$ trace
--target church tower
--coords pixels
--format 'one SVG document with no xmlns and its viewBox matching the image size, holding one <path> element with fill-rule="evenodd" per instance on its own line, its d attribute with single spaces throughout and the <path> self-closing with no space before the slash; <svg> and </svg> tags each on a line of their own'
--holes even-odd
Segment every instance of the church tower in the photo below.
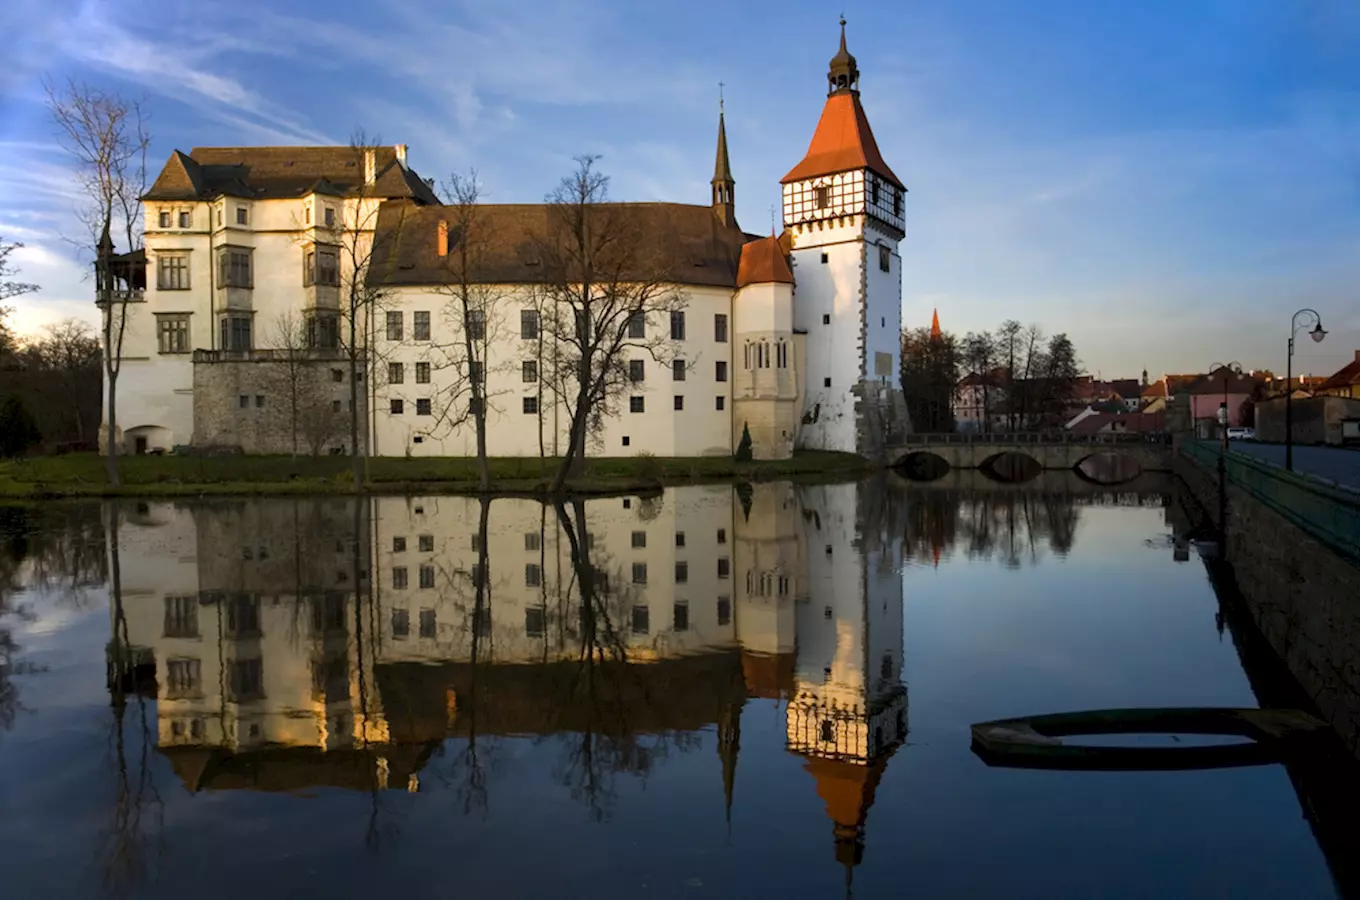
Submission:
<svg viewBox="0 0 1360 900">
<path fill-rule="evenodd" d="M 899 441 L 909 428 L 900 388 L 901 321 L 901 261 L 897 246 L 904 235 L 905 187 L 881 156 L 860 100 L 858 64 L 846 47 L 845 22 L 842 18 L 839 50 L 829 63 L 827 100 L 805 157 L 782 178 L 783 220 L 791 235 L 793 272 L 798 286 L 793 327 L 806 335 L 805 397 L 799 441 L 801 446 L 878 456 L 883 446 Z"/>
<path fill-rule="evenodd" d="M 721 100 L 714 176 L 712 180 L 712 207 L 718 219 L 725 228 L 737 228 L 735 216 L 734 197 L 735 182 L 731 172 L 726 136 L 723 105 Z"/>
</svg>

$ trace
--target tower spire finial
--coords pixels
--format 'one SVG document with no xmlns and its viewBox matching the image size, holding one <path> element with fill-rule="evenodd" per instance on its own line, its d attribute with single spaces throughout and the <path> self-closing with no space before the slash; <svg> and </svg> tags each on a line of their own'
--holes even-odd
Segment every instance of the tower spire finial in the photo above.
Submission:
<svg viewBox="0 0 1360 900">
<path fill-rule="evenodd" d="M 840 26 L 840 40 L 838 52 L 830 61 L 830 70 L 828 74 L 829 94 L 845 92 L 857 92 L 859 74 L 855 57 L 848 52 L 845 33 L 846 21 L 842 12 L 839 22 Z"/>
</svg>

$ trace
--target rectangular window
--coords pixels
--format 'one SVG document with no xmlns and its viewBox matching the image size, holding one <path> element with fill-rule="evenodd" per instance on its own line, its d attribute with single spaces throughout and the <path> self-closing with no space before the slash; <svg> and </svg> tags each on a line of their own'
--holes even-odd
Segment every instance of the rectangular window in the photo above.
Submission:
<svg viewBox="0 0 1360 900">
<path fill-rule="evenodd" d="M 529 532 L 524 534 L 524 548 L 526 551 L 535 552 L 541 549 L 541 537 L 539 533 L 535 532 Z"/>
<path fill-rule="evenodd" d="M 407 548 L 406 538 L 403 536 L 394 536 L 392 549 L 394 553 L 397 552 L 405 552 Z"/>
<path fill-rule="evenodd" d="M 546 609 L 541 606 L 526 607 L 525 614 L 525 631 L 527 637 L 540 637 L 545 634 L 546 616 Z"/>
<path fill-rule="evenodd" d="M 406 566 L 392 566 L 392 589 L 396 591 L 402 591 L 406 590 Z"/>
<path fill-rule="evenodd" d="M 469 362 L 469 379 L 473 384 L 485 386 L 485 365 L 482 361 L 474 360 Z"/>
<path fill-rule="evenodd" d="M 167 680 L 168 696 L 173 697 L 183 697 L 199 693 L 201 687 L 201 667 L 200 660 L 189 658 L 180 658 L 167 660 Z"/>
<path fill-rule="evenodd" d="M 686 335 L 685 322 L 685 311 L 672 311 L 670 315 L 671 331 L 671 340 L 684 340 Z"/>
<path fill-rule="evenodd" d="M 729 597 L 719 597 L 717 601 L 717 617 L 719 626 L 726 626 L 730 624 L 731 620 L 731 602 Z"/>
<path fill-rule="evenodd" d="M 645 379 L 645 362 L 642 360 L 629 360 L 628 365 L 629 380 L 634 383 L 641 382 Z"/>
<path fill-rule="evenodd" d="M 186 290 L 190 288 L 189 258 L 187 254 L 177 253 L 163 253 L 157 255 L 157 287 L 161 290 Z"/>
<path fill-rule="evenodd" d="M 425 398 L 421 398 L 416 400 L 416 414 L 419 416 L 428 416 L 432 415 L 431 399 Z"/>
<path fill-rule="evenodd" d="M 228 635 L 235 638 L 260 636 L 259 598 L 248 594 L 237 594 L 228 598 L 226 605 L 226 625 Z"/>
<path fill-rule="evenodd" d="M 307 317 L 307 343 L 310 348 L 329 349 L 336 349 L 339 345 L 339 317 L 335 314 L 318 312 Z"/>
<path fill-rule="evenodd" d="M 413 339 L 419 341 L 426 341 L 430 340 L 430 313 L 427 311 L 415 311 L 413 314 Z"/>
<path fill-rule="evenodd" d="M 629 339 L 641 339 L 645 338 L 645 314 L 639 312 L 635 312 L 629 315 L 627 326 L 627 335 Z"/>
<path fill-rule="evenodd" d="M 525 383 L 535 383 L 538 379 L 538 366 L 536 360 L 526 360 L 522 362 L 522 381 Z"/>
<path fill-rule="evenodd" d="M 721 395 L 715 396 L 715 409 L 722 412 L 725 408 L 725 396 Z"/>
<path fill-rule="evenodd" d="M 334 227 L 335 221 L 335 210 L 331 207 L 325 207 L 323 219 L 326 227 Z"/>
<path fill-rule="evenodd" d="M 304 257 L 304 286 L 310 285 L 339 286 L 339 270 L 338 253 L 335 247 L 318 246 L 305 252 Z"/>
<path fill-rule="evenodd" d="M 676 602 L 673 607 L 673 630 L 679 632 L 689 631 L 689 619 L 688 604 L 684 602 Z"/>
<path fill-rule="evenodd" d="M 724 580 L 730 576 L 730 560 L 726 557 L 720 557 L 717 561 L 717 577 Z"/>
<path fill-rule="evenodd" d="M 715 362 L 715 381 L 720 382 L 726 382 L 728 379 L 728 363 L 724 360 L 719 360 Z"/>
<path fill-rule="evenodd" d="M 181 210 L 178 214 L 178 227 L 182 229 L 187 229 L 191 227 L 192 216 L 191 211 L 185 210 Z"/>
<path fill-rule="evenodd" d="M 722 545 L 726 544 L 727 541 L 726 536 L 726 530 L 723 528 L 718 528 L 716 534 L 716 540 L 717 544 Z"/>
<path fill-rule="evenodd" d="M 879 204 L 880 184 L 877 179 L 870 179 L 870 200 L 871 204 L 875 205 Z"/>
<path fill-rule="evenodd" d="M 641 413 L 645 412 L 645 398 L 641 396 L 631 396 L 629 399 L 629 405 L 630 413 Z"/>
<path fill-rule="evenodd" d="M 230 351 L 246 351 L 252 349 L 252 320 L 250 316 L 227 316 L 221 319 L 220 326 L 221 348 Z"/>
<path fill-rule="evenodd" d="M 631 547 L 635 549 L 644 548 L 646 547 L 646 531 L 631 531 Z"/>
<path fill-rule="evenodd" d="M 431 377 L 431 364 L 428 362 L 417 362 L 415 368 L 415 379 L 417 384 L 426 384 L 430 383 Z"/>
<path fill-rule="evenodd" d="M 435 639 L 437 631 L 437 622 L 435 609 L 421 609 L 419 613 L 419 637 L 425 639 Z"/>
<path fill-rule="evenodd" d="M 484 310 L 475 309 L 468 312 L 467 325 L 468 335 L 471 340 L 485 340 L 486 336 L 486 315 Z"/>
<path fill-rule="evenodd" d="M 225 247 L 219 253 L 219 287 L 252 288 L 251 250 L 244 248 Z"/>
<path fill-rule="evenodd" d="M 679 530 L 675 535 L 675 546 L 678 548 L 682 548 L 686 546 L 685 532 Z"/>
<path fill-rule="evenodd" d="M 715 321 L 714 325 L 715 337 L 715 342 L 724 343 L 728 342 L 728 316 L 725 314 L 715 314 Z"/>
<path fill-rule="evenodd" d="M 420 589 L 432 589 L 435 585 L 435 568 L 431 565 L 421 565 L 418 572 L 419 582 Z"/>
<path fill-rule="evenodd" d="M 522 410 L 523 414 L 534 415 L 538 413 L 538 397 L 522 397 Z"/>
<path fill-rule="evenodd" d="M 344 369 L 333 369 L 331 371 L 331 379 L 333 383 L 343 383 L 344 377 Z"/>
<path fill-rule="evenodd" d="M 160 210 L 158 217 L 158 223 L 160 228 L 169 228 L 171 224 L 171 212 L 168 210 Z"/>
<path fill-rule="evenodd" d="M 190 349 L 189 327 L 190 319 L 189 314 L 176 314 L 156 316 L 157 325 L 159 354 L 173 354 L 188 353 Z"/>
<path fill-rule="evenodd" d="M 879 266 L 881 271 L 886 272 L 890 272 L 891 268 L 891 253 L 889 248 L 885 245 L 879 245 Z"/>
<path fill-rule="evenodd" d="M 248 224 L 248 213 L 246 208 L 237 206 L 235 210 L 235 220 L 237 225 L 243 226 Z"/>
<path fill-rule="evenodd" d="M 265 405 L 265 395 L 255 395 L 255 404 L 256 408 L 263 408 Z"/>
<path fill-rule="evenodd" d="M 409 637 L 410 629 L 410 625 L 409 610 L 402 608 L 394 608 L 392 611 L 392 623 L 391 628 L 394 639 L 405 639 Z"/>
<path fill-rule="evenodd" d="M 820 260 L 821 264 L 829 264 L 829 254 L 826 252 L 822 252 L 820 255 Z"/>
<path fill-rule="evenodd" d="M 815 189 L 816 208 L 820 209 L 824 209 L 830 206 L 830 189 L 826 186 L 818 186 Z"/>
<path fill-rule="evenodd" d="M 684 561 L 677 561 L 675 564 L 675 583 L 680 584 L 687 583 L 688 579 L 688 564 Z"/>
<path fill-rule="evenodd" d="M 632 582 L 635 584 L 647 584 L 647 563 L 632 563 Z"/>
<path fill-rule="evenodd" d="M 403 313 L 399 311 L 388 311 L 386 314 L 386 335 L 388 340 L 395 341 L 403 340 L 404 336 Z"/>
<path fill-rule="evenodd" d="M 780 341 L 776 346 L 776 363 L 778 368 L 787 368 L 787 355 L 788 345 Z"/>
<path fill-rule="evenodd" d="M 229 690 L 230 699 L 237 701 L 260 699 L 263 695 L 262 660 L 258 658 L 232 661 L 230 665 Z"/>
<path fill-rule="evenodd" d="M 399 398 L 394 398 L 390 400 L 390 414 L 395 415 L 402 415 L 404 412 L 404 401 Z"/>
<path fill-rule="evenodd" d="M 674 395 L 673 402 L 673 410 L 680 411 L 684 409 L 684 395 Z"/>
<path fill-rule="evenodd" d="M 646 635 L 649 631 L 649 608 L 644 605 L 634 605 L 631 610 L 631 621 L 632 633 L 636 635 Z"/>
<path fill-rule="evenodd" d="M 525 585 L 528 587 L 537 587 L 541 585 L 542 581 L 542 568 L 537 564 L 530 563 L 525 565 Z"/>
<path fill-rule="evenodd" d="M 418 536 L 418 548 L 420 552 L 430 553 L 434 551 L 434 536 L 431 534 L 422 534 Z M 474 541 L 473 550 L 479 549 L 479 545 L 477 542 L 477 536 L 474 534 Z"/>
<path fill-rule="evenodd" d="M 677 359 L 672 362 L 673 376 L 673 381 L 682 381 L 686 380 L 686 365 L 683 359 Z"/>
<path fill-rule="evenodd" d="M 902 213 L 902 198 L 900 193 L 895 189 L 891 190 L 892 196 L 892 205 L 894 217 L 900 217 Z"/>
<path fill-rule="evenodd" d="M 191 595 L 168 595 L 164 598 L 165 608 L 163 631 L 165 638 L 195 638 L 199 636 L 198 623 L 198 597 Z"/>
<path fill-rule="evenodd" d="M 389 384 L 404 384 L 404 364 L 399 362 L 392 362 L 388 364 L 388 380 Z"/>
<path fill-rule="evenodd" d="M 249 395 L 238 395 L 238 407 L 242 409 L 247 409 L 249 406 Z"/>
<path fill-rule="evenodd" d="M 539 337 L 540 325 L 539 314 L 537 310 L 521 310 L 521 338 L 528 340 L 535 340 Z"/>
</svg>

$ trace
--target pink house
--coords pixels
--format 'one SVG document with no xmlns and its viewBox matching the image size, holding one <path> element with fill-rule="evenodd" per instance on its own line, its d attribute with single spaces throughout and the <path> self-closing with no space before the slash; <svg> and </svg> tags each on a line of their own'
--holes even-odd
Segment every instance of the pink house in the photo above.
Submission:
<svg viewBox="0 0 1360 900">
<path fill-rule="evenodd" d="M 1217 420 L 1220 406 L 1226 401 L 1228 410 L 1228 426 L 1233 427 L 1242 425 L 1244 406 L 1253 397 L 1257 384 L 1254 378 L 1244 373 L 1240 375 L 1220 370 L 1204 376 L 1189 386 L 1186 391 L 1190 398 L 1192 418 L 1196 421 L 1207 419 Z"/>
</svg>

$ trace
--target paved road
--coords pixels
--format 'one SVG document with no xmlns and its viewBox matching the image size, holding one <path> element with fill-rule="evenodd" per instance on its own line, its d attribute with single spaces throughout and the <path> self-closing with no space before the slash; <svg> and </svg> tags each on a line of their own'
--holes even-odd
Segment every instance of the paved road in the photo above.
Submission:
<svg viewBox="0 0 1360 900">
<path fill-rule="evenodd" d="M 1294 446 L 1293 451 L 1294 470 L 1298 473 L 1314 475 L 1360 490 L 1360 450 L 1315 446 Z M 1284 466 L 1285 446 L 1278 444 L 1259 443 L 1248 441 L 1231 441 L 1230 446 L 1233 451 L 1252 455 L 1280 466 Z"/>
</svg>

